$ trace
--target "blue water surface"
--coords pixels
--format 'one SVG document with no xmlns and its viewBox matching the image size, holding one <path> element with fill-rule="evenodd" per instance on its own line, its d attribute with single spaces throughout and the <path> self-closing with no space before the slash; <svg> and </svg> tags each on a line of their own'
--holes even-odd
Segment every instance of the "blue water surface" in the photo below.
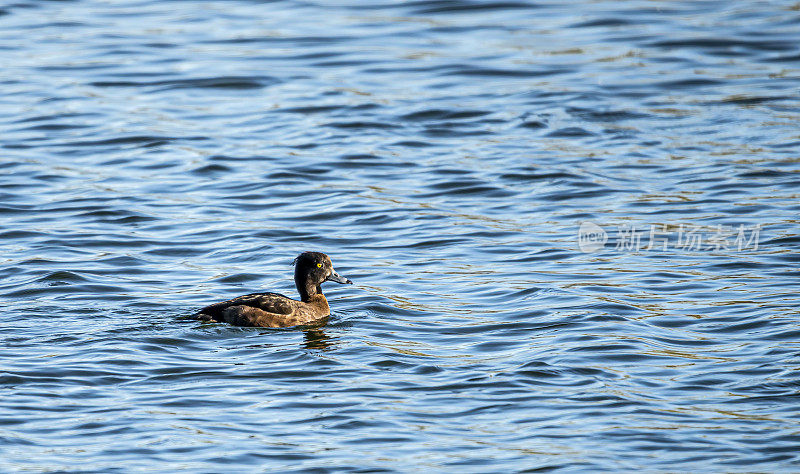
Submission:
<svg viewBox="0 0 800 474">
<path fill-rule="evenodd" d="M 4 472 L 617 472 L 800 472 L 800 333 L 798 288 L 800 233 L 800 5 L 794 1 L 576 1 L 378 0 L 15 1 L 0 8 L 0 470 Z M 294 295 L 291 261 L 302 250 L 325 251 L 354 286 L 324 286 L 333 313 L 324 326 L 282 329 L 242 328 L 187 319 L 200 306 L 252 291 L 269 290 Z"/>
</svg>

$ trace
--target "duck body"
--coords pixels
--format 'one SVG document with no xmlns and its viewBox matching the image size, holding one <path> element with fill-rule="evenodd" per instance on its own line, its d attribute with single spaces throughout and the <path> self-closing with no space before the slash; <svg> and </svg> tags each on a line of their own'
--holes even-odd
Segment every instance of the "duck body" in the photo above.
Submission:
<svg viewBox="0 0 800 474">
<path fill-rule="evenodd" d="M 322 294 L 320 284 L 326 281 L 332 281 L 344 284 L 353 284 L 350 280 L 341 276 L 334 270 L 330 259 L 327 255 L 317 252 L 304 252 L 295 259 L 295 283 L 302 299 L 296 300 L 277 293 L 266 292 L 252 293 L 210 305 L 202 309 L 195 315 L 198 320 L 213 322 L 225 322 L 239 326 L 270 327 L 287 327 L 307 324 L 326 317 L 331 313 L 326 297 Z"/>
</svg>

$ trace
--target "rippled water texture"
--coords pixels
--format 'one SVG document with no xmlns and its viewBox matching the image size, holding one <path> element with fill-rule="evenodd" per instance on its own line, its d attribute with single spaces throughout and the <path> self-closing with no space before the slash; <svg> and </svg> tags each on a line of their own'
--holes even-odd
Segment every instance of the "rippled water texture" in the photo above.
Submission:
<svg viewBox="0 0 800 474">
<path fill-rule="evenodd" d="M 796 2 L 695 1 L 557 2 L 440 0 L 390 1 L 18 1 L 0 8 L 0 302 L 0 472 L 19 471 L 516 472 L 523 471 L 800 472 L 800 324 L 798 320 L 798 190 L 800 186 L 800 5 Z M 323 327 L 274 330 L 199 323 L 185 318 L 202 305 L 263 288 L 294 295 L 290 262 L 302 250 L 323 250 L 355 286 L 324 286 L 334 312 Z"/>
</svg>

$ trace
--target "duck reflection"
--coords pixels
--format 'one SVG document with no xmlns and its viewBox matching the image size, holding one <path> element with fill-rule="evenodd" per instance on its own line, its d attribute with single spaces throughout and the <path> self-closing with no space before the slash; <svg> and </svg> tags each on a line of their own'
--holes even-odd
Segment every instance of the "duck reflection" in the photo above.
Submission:
<svg viewBox="0 0 800 474">
<path fill-rule="evenodd" d="M 335 339 L 325 333 L 322 328 L 315 328 L 304 331 L 304 344 L 307 349 L 328 350 L 335 348 Z"/>
</svg>

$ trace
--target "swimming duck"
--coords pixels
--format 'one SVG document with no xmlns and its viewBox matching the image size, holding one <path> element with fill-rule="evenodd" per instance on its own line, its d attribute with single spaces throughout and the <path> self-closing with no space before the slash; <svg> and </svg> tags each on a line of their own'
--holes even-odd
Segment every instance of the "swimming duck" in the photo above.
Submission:
<svg viewBox="0 0 800 474">
<path fill-rule="evenodd" d="M 294 280 L 301 299 L 298 301 L 277 293 L 252 293 L 208 306 L 202 309 L 195 315 L 198 320 L 230 323 L 239 326 L 272 327 L 286 327 L 306 324 L 330 315 L 330 311 L 328 303 L 321 290 L 321 282 L 332 281 L 343 284 L 353 284 L 350 280 L 341 276 L 334 270 L 331 260 L 326 254 L 318 252 L 303 252 L 294 261 L 295 268 Z"/>
</svg>

